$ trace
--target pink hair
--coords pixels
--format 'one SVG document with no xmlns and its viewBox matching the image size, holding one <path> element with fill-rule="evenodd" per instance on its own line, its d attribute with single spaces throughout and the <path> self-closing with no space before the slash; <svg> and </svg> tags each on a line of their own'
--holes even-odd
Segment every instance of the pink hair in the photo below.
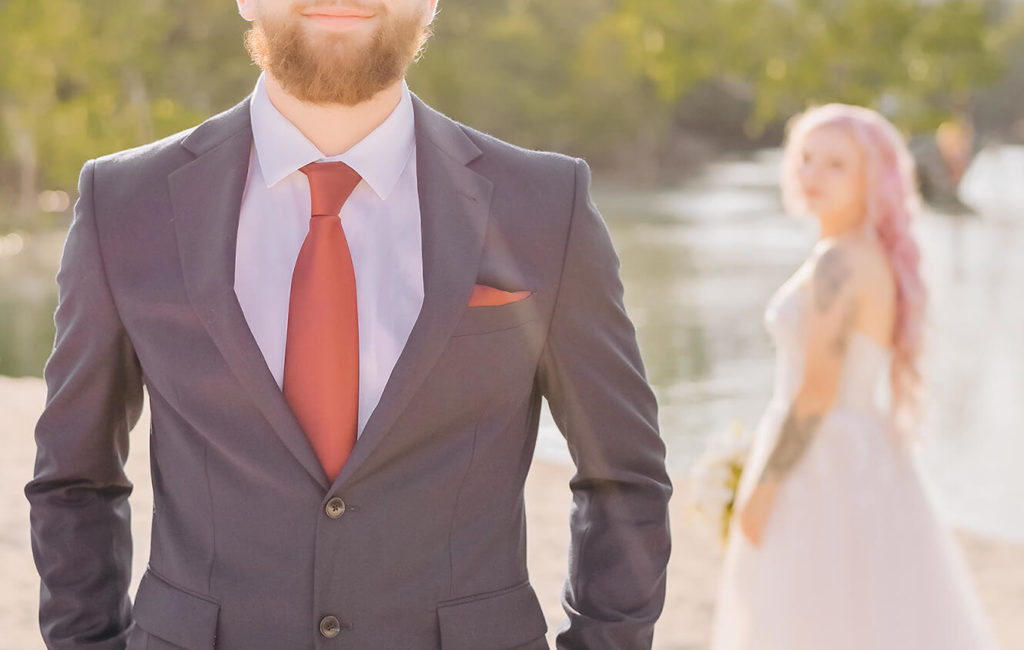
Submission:
<svg viewBox="0 0 1024 650">
<path fill-rule="evenodd" d="M 918 212 L 920 206 L 913 159 L 902 137 L 895 127 L 877 112 L 863 107 L 840 104 L 830 104 L 811 109 L 791 120 L 783 160 L 782 190 L 786 209 L 795 214 L 807 214 L 806 204 L 796 175 L 802 158 L 802 141 L 811 130 L 827 126 L 836 126 L 846 129 L 860 145 L 865 155 L 866 191 L 864 229 L 873 228 L 888 257 L 897 282 L 896 315 L 893 336 L 893 361 L 891 371 L 893 405 L 892 416 L 895 428 L 908 439 L 918 439 L 916 430 L 921 414 L 922 379 L 919 365 L 923 346 L 923 326 L 928 294 L 919 270 L 920 250 L 911 232 L 911 222 Z"/>
</svg>

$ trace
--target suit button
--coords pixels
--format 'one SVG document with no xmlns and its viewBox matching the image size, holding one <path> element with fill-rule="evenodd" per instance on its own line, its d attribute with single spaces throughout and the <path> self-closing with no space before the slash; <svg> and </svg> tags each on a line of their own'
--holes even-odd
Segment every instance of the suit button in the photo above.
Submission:
<svg viewBox="0 0 1024 650">
<path fill-rule="evenodd" d="M 326 638 L 334 638 L 340 633 L 341 627 L 339 619 L 334 616 L 329 615 L 322 618 L 319 625 L 320 633 Z"/>
<path fill-rule="evenodd" d="M 346 505 L 342 499 L 338 497 L 333 497 L 326 503 L 325 511 L 328 517 L 332 519 L 338 519 L 345 513 Z"/>
</svg>

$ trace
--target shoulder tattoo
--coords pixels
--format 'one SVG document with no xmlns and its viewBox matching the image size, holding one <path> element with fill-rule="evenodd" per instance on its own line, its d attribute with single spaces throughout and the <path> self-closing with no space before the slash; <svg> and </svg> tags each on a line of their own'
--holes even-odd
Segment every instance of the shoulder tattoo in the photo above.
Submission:
<svg viewBox="0 0 1024 650">
<path fill-rule="evenodd" d="M 825 252 L 815 266 L 813 281 L 814 289 L 814 303 L 819 312 L 826 312 L 834 306 L 843 288 L 852 278 L 852 267 L 845 252 L 837 248 L 832 248 Z"/>
</svg>

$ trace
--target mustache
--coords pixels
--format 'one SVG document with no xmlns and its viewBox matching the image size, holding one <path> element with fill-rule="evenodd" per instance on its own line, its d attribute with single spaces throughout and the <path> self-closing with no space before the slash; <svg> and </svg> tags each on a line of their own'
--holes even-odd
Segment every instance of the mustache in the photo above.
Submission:
<svg viewBox="0 0 1024 650">
<path fill-rule="evenodd" d="M 293 11 L 300 12 L 310 9 L 320 9 L 329 7 L 333 8 L 358 11 L 362 12 L 387 13 L 387 8 L 386 3 L 372 0 L 346 0 L 342 2 L 335 0 L 308 0 L 304 2 L 298 2 L 293 5 Z"/>
</svg>

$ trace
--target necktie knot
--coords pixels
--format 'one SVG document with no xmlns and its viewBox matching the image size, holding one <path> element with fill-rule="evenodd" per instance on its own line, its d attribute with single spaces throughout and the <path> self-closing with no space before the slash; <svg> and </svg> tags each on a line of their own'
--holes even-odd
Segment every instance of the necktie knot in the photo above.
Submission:
<svg viewBox="0 0 1024 650">
<path fill-rule="evenodd" d="M 351 193 L 361 180 L 360 175 L 345 163 L 339 161 L 311 163 L 304 166 L 299 170 L 306 175 L 310 185 L 311 207 L 311 216 L 337 216 Z"/>
</svg>

